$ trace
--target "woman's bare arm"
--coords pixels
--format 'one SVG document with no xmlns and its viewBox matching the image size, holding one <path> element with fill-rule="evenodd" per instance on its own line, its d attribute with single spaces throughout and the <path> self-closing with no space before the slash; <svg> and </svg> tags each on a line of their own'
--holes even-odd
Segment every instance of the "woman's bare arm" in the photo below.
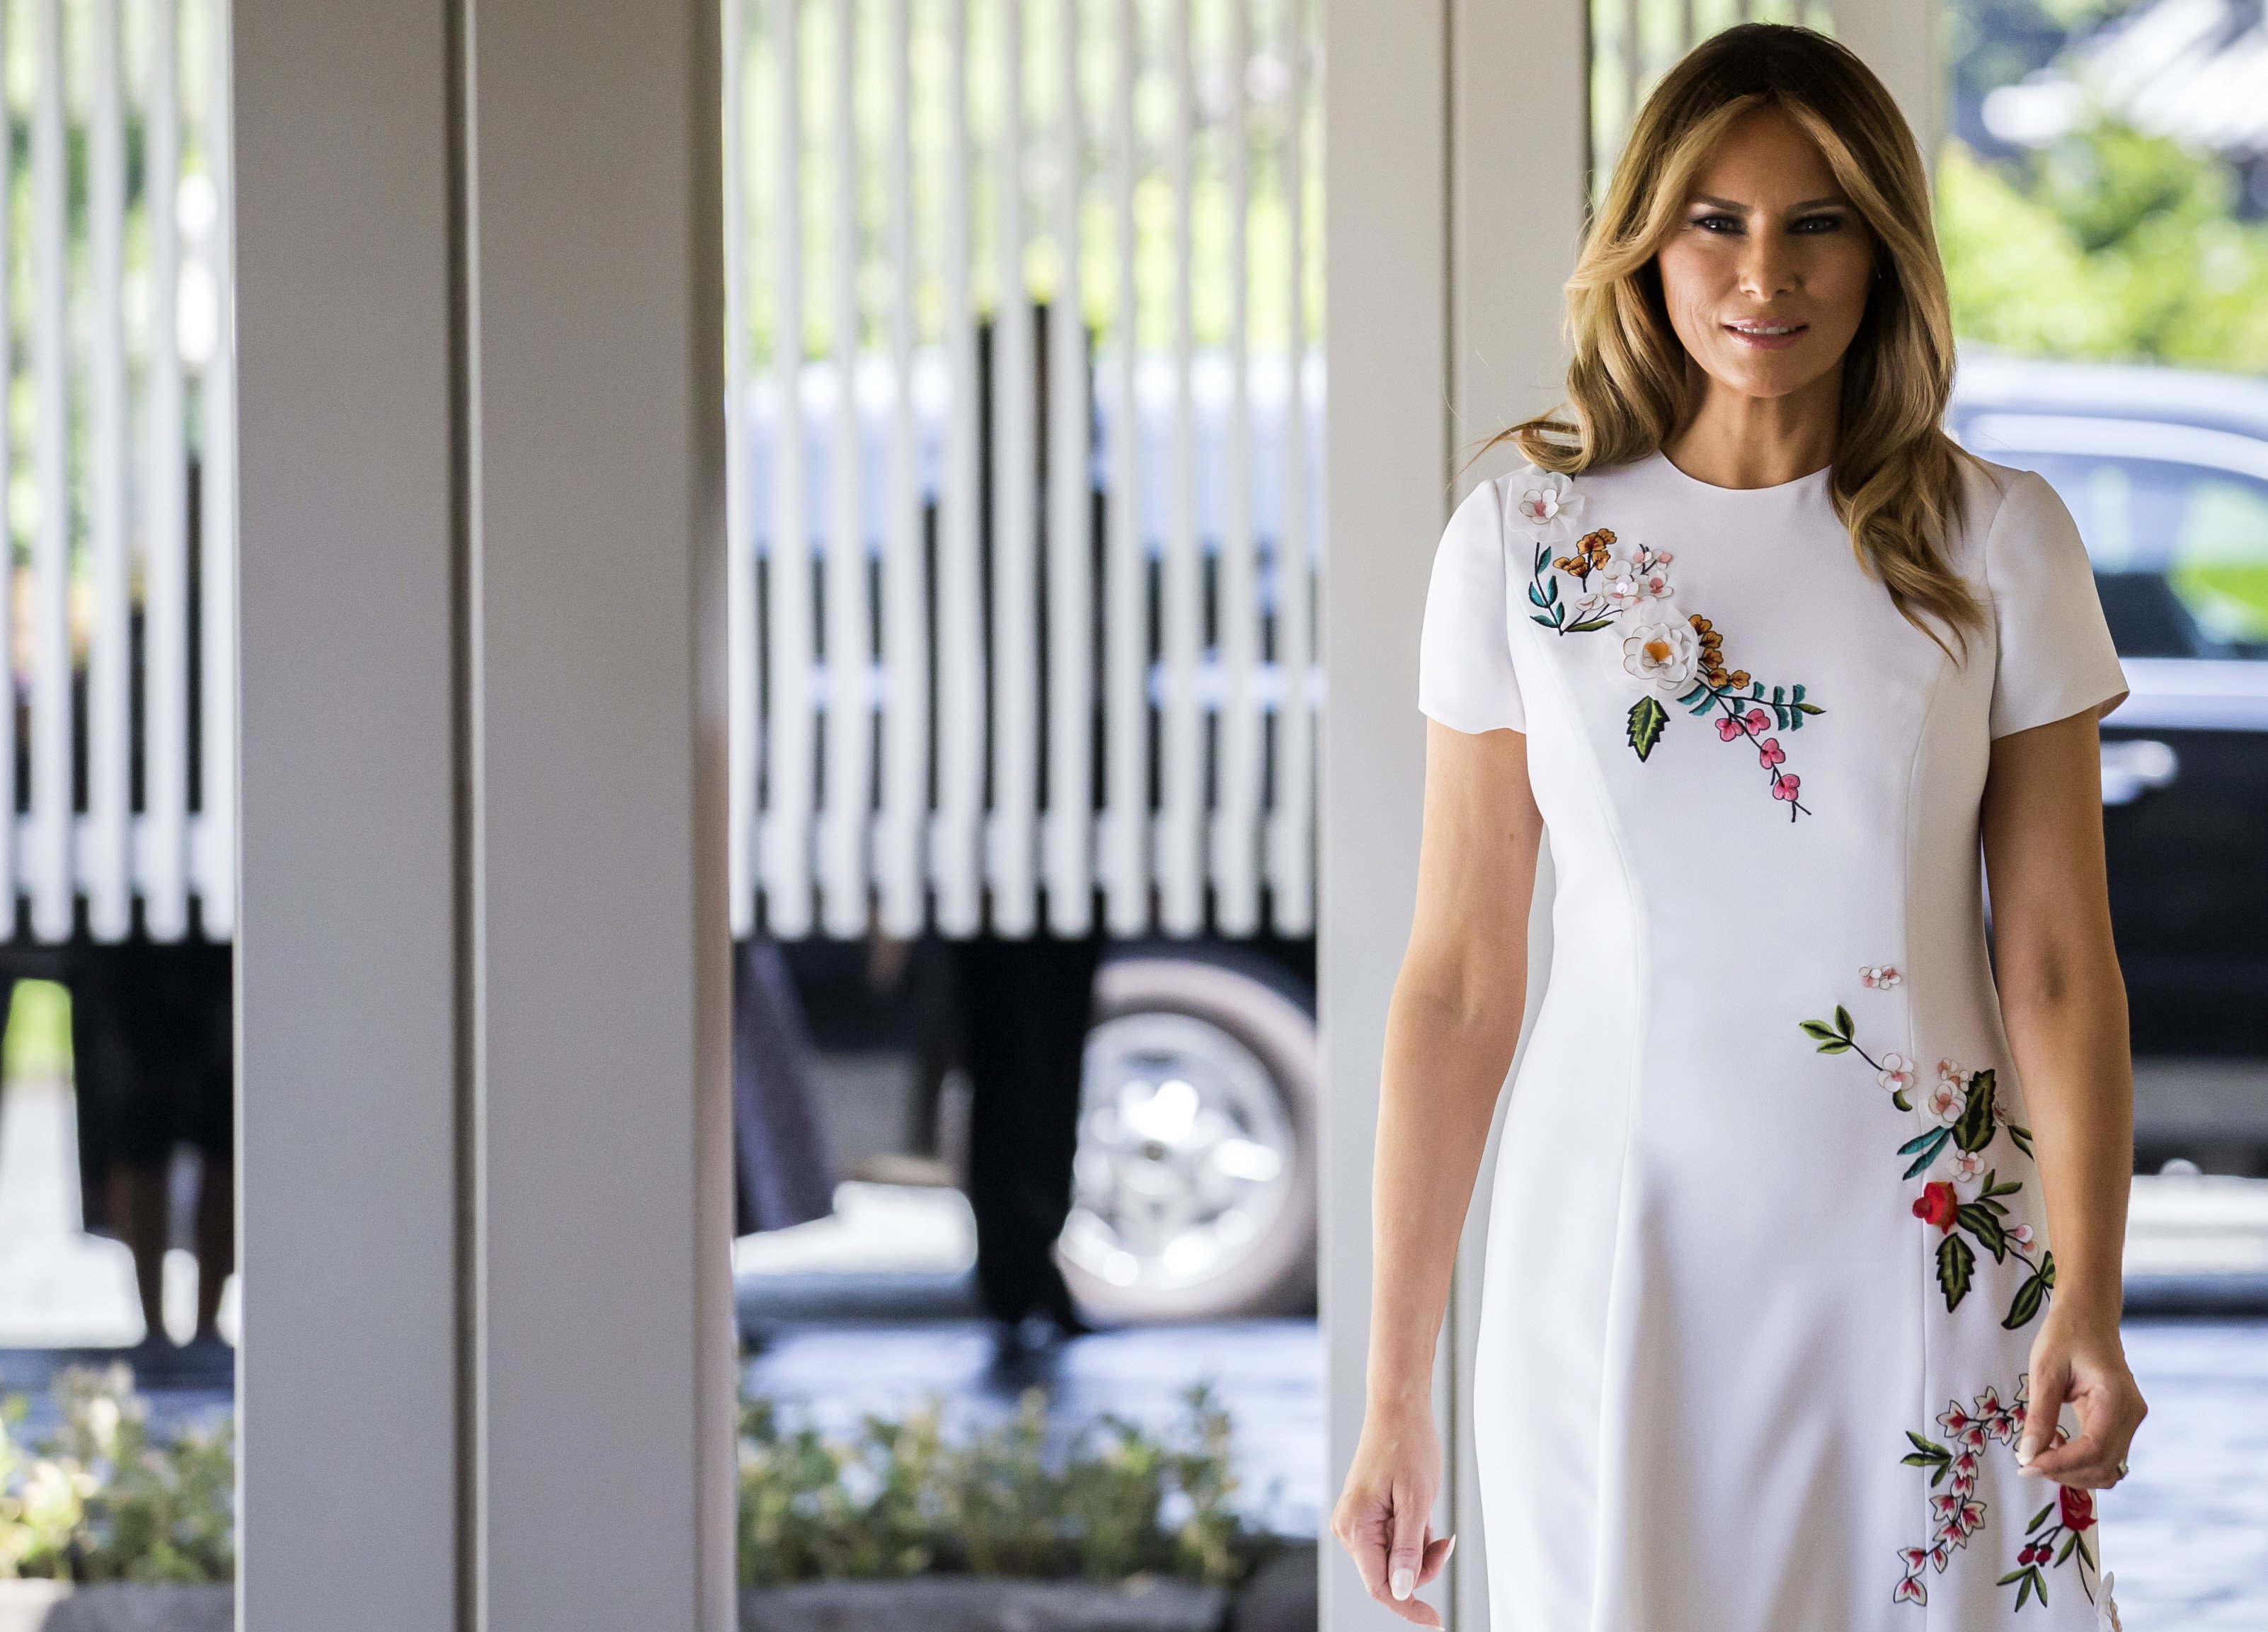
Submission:
<svg viewBox="0 0 2268 1632">
<path fill-rule="evenodd" d="M 2030 1116 L 2056 1266 L 2054 1294 L 2030 1362 L 2032 1411 L 2019 1457 L 2034 1471 L 2063 1484 L 2100 1488 L 2112 1483 L 2146 1408 L 2124 1362 L 2118 1335 L 2124 1229 L 2132 1158 L 2132 1106 L 2126 996 L 2112 941 L 2106 890 L 2097 727 L 2091 712 L 1995 741 L 1981 816 L 1992 919 L 1995 970 L 2003 1015 Z M 2066 1445 L 2051 1444 L 2058 1407 L 2067 1399 L 2076 1407 L 2081 1431 Z"/>
<path fill-rule="evenodd" d="M 1373 1280 L 1365 1429 L 1332 1526 L 1353 1556 L 1373 1597 L 1418 1625 L 1439 1626 L 1435 1613 L 1411 1595 L 1447 1561 L 1449 1539 L 1432 1540 L 1426 1529 L 1441 1475 L 1430 1399 L 1435 1346 L 1444 1317 L 1457 1245 L 1494 1108 L 1518 1038 L 1525 1000 L 1529 911 L 1543 825 L 1527 778 L 1525 735 L 1507 729 L 1469 735 L 1429 720 L 1418 896 L 1410 939 L 1392 997 L 1386 1031 L 1373 1178 Z"/>
</svg>

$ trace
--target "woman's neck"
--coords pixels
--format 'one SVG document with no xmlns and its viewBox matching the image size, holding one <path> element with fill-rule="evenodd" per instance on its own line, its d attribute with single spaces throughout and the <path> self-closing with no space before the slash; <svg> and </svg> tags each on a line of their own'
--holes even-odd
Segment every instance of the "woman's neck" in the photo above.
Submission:
<svg viewBox="0 0 2268 1632">
<path fill-rule="evenodd" d="M 1780 397 L 1756 397 L 1737 395 L 1704 373 L 1701 378 L 1699 401 L 1692 415 L 1665 447 L 1665 454 L 1681 471 L 1707 484 L 1733 490 L 1780 486 L 1831 464 L 1837 440 L 1840 389 L 1840 366 L 1810 384 Z"/>
</svg>

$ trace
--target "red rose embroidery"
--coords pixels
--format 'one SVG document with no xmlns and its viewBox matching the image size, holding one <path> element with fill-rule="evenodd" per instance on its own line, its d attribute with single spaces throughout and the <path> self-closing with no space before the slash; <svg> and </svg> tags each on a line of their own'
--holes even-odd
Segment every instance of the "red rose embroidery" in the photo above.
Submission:
<svg viewBox="0 0 2268 1632">
<path fill-rule="evenodd" d="M 2080 1488 L 2061 1487 L 2059 1501 L 2061 1523 L 2073 1532 L 2084 1532 L 2093 1526 L 2095 1521 L 2094 1495 L 2091 1491 Z"/>
<path fill-rule="evenodd" d="M 1911 1205 L 1913 1215 L 1948 1233 L 1955 1228 L 1959 1204 L 1955 1185 L 1940 1181 L 1926 1184 L 1922 1195 Z"/>
</svg>

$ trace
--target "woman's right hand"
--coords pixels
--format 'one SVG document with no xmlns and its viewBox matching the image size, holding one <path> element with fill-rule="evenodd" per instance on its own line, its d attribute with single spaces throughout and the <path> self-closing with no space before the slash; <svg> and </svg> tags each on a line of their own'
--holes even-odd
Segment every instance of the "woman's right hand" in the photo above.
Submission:
<svg viewBox="0 0 2268 1632">
<path fill-rule="evenodd" d="M 1375 1405 L 1368 1411 L 1344 1488 L 1331 1518 L 1332 1532 L 1351 1555 L 1369 1595 L 1396 1614 L 1421 1627 L 1441 1628 L 1440 1615 L 1414 1594 L 1437 1577 L 1453 1551 L 1454 1537 L 1432 1538 L 1430 1519 L 1441 1481 L 1441 1452 L 1428 1400 L 1413 1406 L 1382 1412 Z"/>
</svg>

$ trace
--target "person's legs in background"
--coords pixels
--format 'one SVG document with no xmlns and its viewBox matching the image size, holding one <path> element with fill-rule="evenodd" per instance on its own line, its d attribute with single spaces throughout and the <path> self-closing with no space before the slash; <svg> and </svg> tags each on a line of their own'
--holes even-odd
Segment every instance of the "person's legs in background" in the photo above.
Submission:
<svg viewBox="0 0 2268 1632">
<path fill-rule="evenodd" d="M 232 964 L 231 946 L 191 940 L 173 945 L 136 942 L 75 948 L 70 978 L 74 1066 L 83 1126 L 99 1134 L 104 1229 L 131 1252 L 147 1345 L 165 1346 L 164 1264 L 172 1233 L 171 1167 L 176 1147 L 191 1144 L 202 1157 L 191 1238 L 199 1269 L 195 1337 L 215 1340 L 221 1295 L 234 1262 Z"/>
<path fill-rule="evenodd" d="M 180 1124 L 181 1136 L 200 1151 L 202 1161 L 192 1238 L 198 1270 L 195 1340 L 218 1341 L 217 1319 L 225 1285 L 234 1266 L 232 946 L 228 943 L 191 941 L 166 949 L 182 964 L 184 1007 L 178 1015 L 181 1060 L 178 1079 L 183 1097 Z"/>
<path fill-rule="evenodd" d="M 163 1261 L 169 1224 L 168 1167 L 176 1135 L 170 1098 L 143 1067 L 142 1055 L 151 998 L 145 947 L 129 943 L 77 946 L 71 954 L 70 983 L 74 1082 L 79 1102 L 83 1144 L 99 1154 L 90 1164 L 99 1181 L 100 1207 L 93 1206 L 94 1186 L 87 1187 L 89 1223 L 125 1244 L 133 1258 L 138 1300 L 145 1324 L 144 1343 L 163 1344 Z"/>
<path fill-rule="evenodd" d="M 1095 934 L 1078 939 L 982 937 L 954 945 L 972 1090 L 968 1185 L 977 1237 L 976 1279 L 987 1313 L 1012 1329 L 1029 1315 L 1045 1316 L 1066 1334 L 1084 1331 L 1052 1251 L 1069 1213 L 1084 1049 L 1102 940 Z"/>
</svg>

